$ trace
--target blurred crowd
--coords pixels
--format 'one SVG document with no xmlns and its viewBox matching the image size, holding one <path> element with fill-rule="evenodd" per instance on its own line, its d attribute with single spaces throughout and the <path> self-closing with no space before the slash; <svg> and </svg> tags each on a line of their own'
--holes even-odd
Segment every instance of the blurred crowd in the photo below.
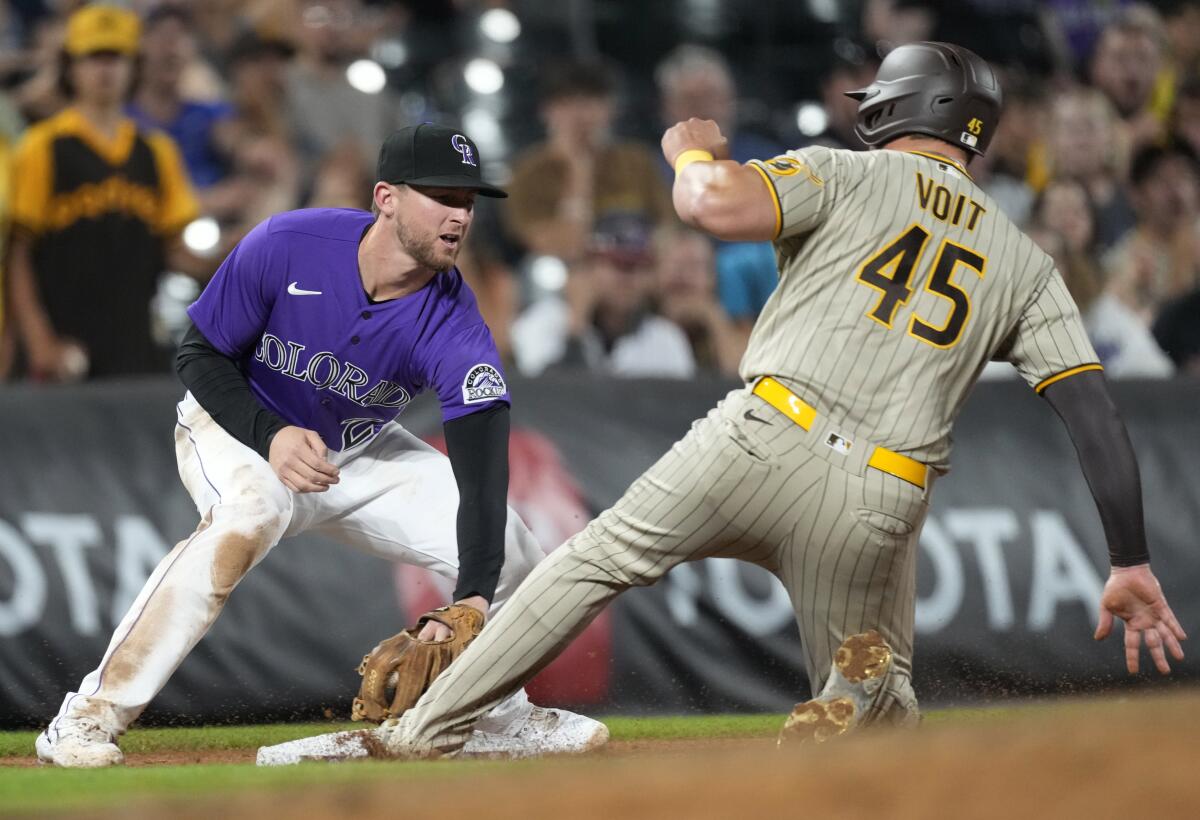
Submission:
<svg viewBox="0 0 1200 820">
<path fill-rule="evenodd" d="M 944 38 L 974 48 L 1001 70 L 1006 111 L 988 156 L 970 165 L 975 178 L 1058 264 L 1111 378 L 1200 374 L 1200 2 L 870 0 L 794 3 L 796 18 L 750 48 L 720 31 L 745 31 L 745 10 L 720 0 L 670 0 L 650 7 L 614 0 L 560 4 L 515 0 L 149 0 L 101 5 L 59 0 L 11 0 L 0 4 L 0 278 L 0 379 L 66 381 L 168 371 L 183 312 L 240 237 L 271 213 L 302 207 L 369 207 L 376 150 L 392 128 L 427 120 L 458 124 L 479 143 L 487 175 L 512 193 L 499 204 L 481 200 L 460 264 L 511 368 L 527 375 L 572 368 L 629 376 L 735 375 L 752 324 L 775 287 L 774 253 L 769 243 L 715 243 L 677 223 L 670 201 L 671 174 L 654 139 L 664 126 L 695 115 L 719 122 L 735 159 L 766 158 L 813 142 L 864 151 L 854 134 L 855 104 L 842 93 L 870 83 L 882 54 L 907 41 Z M 784 43 L 791 29 L 815 32 L 822 49 Z M 671 29 L 650 19 L 659 12 L 688 23 Z M 657 37 L 644 42 L 636 18 Z"/>
</svg>

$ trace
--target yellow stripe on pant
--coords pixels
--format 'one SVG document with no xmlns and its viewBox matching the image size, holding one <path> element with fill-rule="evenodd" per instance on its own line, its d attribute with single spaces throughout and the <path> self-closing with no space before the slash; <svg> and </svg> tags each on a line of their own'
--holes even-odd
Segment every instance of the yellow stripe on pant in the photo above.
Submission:
<svg viewBox="0 0 1200 820">
<path fill-rule="evenodd" d="M 816 419 L 816 410 L 781 383 L 770 377 L 764 377 L 752 388 L 754 393 L 790 418 L 795 423 L 806 431 L 811 429 Z M 868 461 L 868 466 L 897 477 L 924 489 L 926 484 L 928 466 L 909 457 L 882 447 L 875 447 Z"/>
</svg>

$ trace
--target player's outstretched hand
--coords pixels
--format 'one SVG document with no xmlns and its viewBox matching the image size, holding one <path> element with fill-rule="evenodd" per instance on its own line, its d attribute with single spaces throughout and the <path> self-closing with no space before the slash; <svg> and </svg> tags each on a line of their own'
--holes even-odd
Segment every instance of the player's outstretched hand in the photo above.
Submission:
<svg viewBox="0 0 1200 820">
<path fill-rule="evenodd" d="M 1163 595 L 1160 585 L 1147 564 L 1131 567 L 1113 567 L 1100 601 L 1099 623 L 1094 638 L 1101 641 L 1111 633 L 1115 617 L 1121 619 L 1125 626 L 1125 652 L 1127 668 L 1130 674 L 1138 673 L 1140 646 L 1143 637 L 1158 671 L 1168 675 L 1170 668 L 1165 654 L 1164 646 L 1176 660 L 1182 660 L 1184 655 L 1180 642 L 1187 637 Z"/>
<path fill-rule="evenodd" d="M 694 149 L 709 151 L 715 159 L 727 159 L 729 154 L 728 140 L 722 135 L 719 127 L 714 121 L 692 118 L 686 121 L 680 122 L 666 130 L 661 141 L 661 146 L 665 158 L 673 167 L 677 157 L 685 150 Z"/>
<path fill-rule="evenodd" d="M 448 640 L 454 633 L 451 628 L 435 620 L 428 620 L 417 636 L 419 640 L 428 641 L 441 641 Z M 459 600 L 455 603 L 469 606 L 480 612 L 486 617 L 489 605 L 488 601 L 481 596 L 473 596 Z"/>
<path fill-rule="evenodd" d="M 271 441 L 268 461 L 281 482 L 293 492 L 324 492 L 333 484 L 339 483 L 338 468 L 326 460 L 327 449 L 319 434 L 314 431 L 294 426 L 288 426 L 280 430 Z"/>
</svg>

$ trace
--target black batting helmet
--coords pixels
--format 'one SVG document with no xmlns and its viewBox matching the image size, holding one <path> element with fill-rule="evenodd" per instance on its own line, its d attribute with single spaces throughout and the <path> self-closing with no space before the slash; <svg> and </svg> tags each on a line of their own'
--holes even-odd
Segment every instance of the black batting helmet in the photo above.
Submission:
<svg viewBox="0 0 1200 820">
<path fill-rule="evenodd" d="M 924 134 L 946 141 L 979 155 L 984 154 L 995 131 L 1000 115 L 1002 96 L 997 78 L 988 63 L 968 49 L 942 42 L 917 42 L 897 47 L 884 58 L 872 84 L 857 91 L 847 92 L 847 96 L 859 101 L 856 133 L 866 144 L 874 146 L 906 134 Z"/>
</svg>

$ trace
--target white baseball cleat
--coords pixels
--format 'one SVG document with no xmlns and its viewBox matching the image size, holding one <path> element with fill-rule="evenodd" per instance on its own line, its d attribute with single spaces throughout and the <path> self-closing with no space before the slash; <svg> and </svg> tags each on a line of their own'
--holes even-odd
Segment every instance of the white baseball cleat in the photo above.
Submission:
<svg viewBox="0 0 1200 820">
<path fill-rule="evenodd" d="M 576 754 L 595 750 L 605 745 L 609 738 L 609 731 L 603 723 L 579 714 L 560 709 L 534 706 L 525 718 L 514 722 L 501 733 L 474 730 L 458 756 L 465 757 L 495 757 L 514 759 L 556 754 Z"/>
<path fill-rule="evenodd" d="M 113 735 L 88 718 L 64 718 L 41 733 L 34 742 L 39 761 L 67 768 L 99 768 L 120 765 L 124 762 L 123 754 L 116 744 Z"/>
<path fill-rule="evenodd" d="M 526 716 L 513 721 L 498 732 L 474 729 L 458 756 L 464 758 L 521 759 L 553 754 L 571 754 L 587 752 L 601 747 L 608 741 L 609 731 L 603 723 L 565 710 L 533 707 Z M 415 757 L 422 755 L 391 752 L 387 746 L 389 728 L 386 724 L 378 728 L 337 732 L 261 747 L 258 751 L 256 761 L 258 766 L 292 765 L 307 761 L 335 762 L 369 758 L 380 759 Z"/>
</svg>

